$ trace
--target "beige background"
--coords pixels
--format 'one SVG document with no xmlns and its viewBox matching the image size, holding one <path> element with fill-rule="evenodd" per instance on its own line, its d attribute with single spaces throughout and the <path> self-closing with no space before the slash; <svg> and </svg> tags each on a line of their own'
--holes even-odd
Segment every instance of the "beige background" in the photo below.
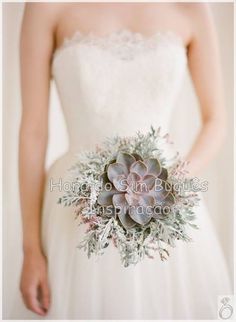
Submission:
<svg viewBox="0 0 236 322">
<path fill-rule="evenodd" d="M 21 243 L 21 227 L 19 206 L 17 160 L 18 148 L 18 134 L 21 110 L 19 75 L 18 47 L 20 28 L 24 3 L 8 3 L 3 5 L 3 107 L 3 132 L 4 136 L 3 147 L 4 155 L 3 188 L 4 194 L 3 198 L 4 206 L 3 230 L 4 234 L 3 238 L 4 246 L 3 254 L 4 274 L 3 314 L 5 319 L 20 318 L 27 318 L 19 298 L 18 283 L 22 258 Z M 226 257 L 231 276 L 233 279 L 233 4 L 227 3 L 212 3 L 211 5 L 215 19 L 221 52 L 226 101 L 226 106 L 228 114 L 228 135 L 224 145 L 219 155 L 211 164 L 202 177 L 209 179 L 209 190 L 205 196 L 210 211 L 210 215 L 214 223 Z M 199 126 L 197 103 L 189 78 L 187 77 L 178 101 L 173 121 L 172 137 L 176 143 L 176 148 L 184 153 L 189 147 Z M 47 158 L 47 166 L 66 150 L 67 138 L 63 118 L 54 87 L 53 86 L 51 98 L 50 121 L 50 139 Z M 186 128 L 189 134 L 186 138 Z"/>
</svg>

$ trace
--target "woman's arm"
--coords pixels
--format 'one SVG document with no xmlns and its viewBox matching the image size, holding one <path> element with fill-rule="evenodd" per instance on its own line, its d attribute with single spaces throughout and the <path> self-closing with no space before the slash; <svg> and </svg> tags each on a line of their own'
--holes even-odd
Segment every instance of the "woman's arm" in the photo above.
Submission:
<svg viewBox="0 0 236 322">
<path fill-rule="evenodd" d="M 22 96 L 22 115 L 20 128 L 19 149 L 19 172 L 20 190 L 21 208 L 23 224 L 23 247 L 24 259 L 20 286 L 24 301 L 27 307 L 31 310 L 41 315 L 45 314 L 49 306 L 49 290 L 47 278 L 46 259 L 42 253 L 40 226 L 41 216 L 42 198 L 44 183 L 44 163 L 47 144 L 48 124 L 48 105 L 50 81 L 50 62 L 54 45 L 54 39 L 53 39 L 55 20 L 52 10 L 48 4 L 26 4 L 23 20 L 20 47 L 21 78 Z M 40 300 L 37 299 L 40 294 Z"/>
<path fill-rule="evenodd" d="M 193 34 L 192 40 L 190 44 L 188 54 L 190 71 L 195 89 L 199 100 L 201 114 L 202 126 L 200 132 L 187 157 L 189 164 L 189 172 L 194 175 L 198 174 L 209 162 L 215 155 L 221 146 L 225 133 L 226 128 L 225 123 L 226 119 L 223 95 L 223 87 L 220 66 L 220 58 L 215 28 L 212 16 L 208 5 L 204 4 L 192 4 L 190 18 L 192 22 Z"/>
</svg>

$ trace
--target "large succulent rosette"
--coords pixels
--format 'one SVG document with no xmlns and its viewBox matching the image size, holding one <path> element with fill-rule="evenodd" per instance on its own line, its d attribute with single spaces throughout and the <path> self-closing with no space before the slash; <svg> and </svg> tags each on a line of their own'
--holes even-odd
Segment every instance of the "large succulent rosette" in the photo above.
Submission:
<svg viewBox="0 0 236 322">
<path fill-rule="evenodd" d="M 89 227 L 78 247 L 87 252 L 89 258 L 92 254 L 102 255 L 107 247 L 112 243 L 117 249 L 124 266 L 136 264 L 146 257 L 152 258 L 157 251 L 163 261 L 169 256 L 169 247 L 174 247 L 177 240 L 190 241 L 191 239 L 188 233 L 188 227 L 198 228 L 193 222 L 195 218 L 195 209 L 199 200 L 197 192 L 191 189 L 187 191 L 175 188 L 182 185 L 189 186 L 192 179 L 187 178 L 183 163 L 177 154 L 168 158 L 165 153 L 170 144 L 167 136 L 162 136 L 159 131 L 152 128 L 147 134 L 139 133 L 131 137 L 116 137 L 110 138 L 94 151 L 83 152 L 78 155 L 78 162 L 70 169 L 69 174 L 72 189 L 66 191 L 59 201 L 66 206 L 73 206 L 79 223 Z"/>
<path fill-rule="evenodd" d="M 105 172 L 101 177 L 103 181 L 103 190 L 98 197 L 98 203 L 106 208 L 107 208 L 107 214 L 118 216 L 121 224 L 127 229 L 134 227 L 136 225 L 146 225 L 153 218 L 160 218 L 161 215 L 168 212 L 168 207 L 174 206 L 175 199 L 171 190 L 171 186 L 168 182 L 168 174 L 167 169 L 161 166 L 159 161 L 155 158 L 151 158 L 143 160 L 140 155 L 120 152 L 115 160 L 105 166 Z"/>
</svg>

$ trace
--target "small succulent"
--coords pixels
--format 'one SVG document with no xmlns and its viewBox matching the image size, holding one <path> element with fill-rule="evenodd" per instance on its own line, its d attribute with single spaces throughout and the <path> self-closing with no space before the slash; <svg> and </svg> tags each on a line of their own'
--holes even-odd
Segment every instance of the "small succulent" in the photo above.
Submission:
<svg viewBox="0 0 236 322">
<path fill-rule="evenodd" d="M 168 177 L 168 173 L 166 169 L 160 165 L 159 161 L 155 158 L 151 158 L 143 160 L 138 154 L 131 154 L 123 152 L 119 152 L 115 160 L 106 165 L 105 170 L 101 177 L 103 182 L 103 189 L 98 196 L 98 204 L 108 209 L 108 208 L 113 209 L 112 214 L 117 215 L 122 225 L 127 229 L 134 227 L 136 224 L 143 225 L 147 224 L 152 218 L 157 218 L 160 214 L 156 212 L 157 207 L 160 209 L 166 206 L 170 207 L 175 203 L 175 199 L 171 189 L 171 185 L 167 181 Z"/>
</svg>

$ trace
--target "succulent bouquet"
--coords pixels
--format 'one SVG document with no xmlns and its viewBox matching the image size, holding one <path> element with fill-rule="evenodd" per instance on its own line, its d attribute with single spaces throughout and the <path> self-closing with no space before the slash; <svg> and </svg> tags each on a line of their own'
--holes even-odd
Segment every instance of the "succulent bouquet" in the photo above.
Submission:
<svg viewBox="0 0 236 322">
<path fill-rule="evenodd" d="M 73 206 L 76 214 L 80 219 L 81 224 L 87 224 L 88 228 L 84 237 L 78 247 L 84 249 L 89 257 L 93 254 L 102 255 L 111 242 L 117 248 L 124 266 L 137 263 L 146 257 L 153 258 L 155 251 L 159 253 L 161 260 L 165 260 L 169 256 L 168 247 L 175 247 L 175 240 L 191 241 L 187 231 L 189 226 L 198 228 L 193 222 L 195 218 L 194 209 L 198 204 L 199 200 L 198 194 L 192 188 L 192 180 L 186 176 L 185 162 L 180 159 L 178 153 L 170 157 L 166 156 L 167 147 L 171 144 L 168 135 L 162 136 L 159 130 L 152 128 L 146 135 L 139 132 L 133 137 L 113 137 L 106 140 L 101 147 L 97 147 L 96 151 L 84 152 L 78 156 L 78 162 L 70 169 L 71 181 L 71 188 L 58 201 L 66 206 Z"/>
</svg>

